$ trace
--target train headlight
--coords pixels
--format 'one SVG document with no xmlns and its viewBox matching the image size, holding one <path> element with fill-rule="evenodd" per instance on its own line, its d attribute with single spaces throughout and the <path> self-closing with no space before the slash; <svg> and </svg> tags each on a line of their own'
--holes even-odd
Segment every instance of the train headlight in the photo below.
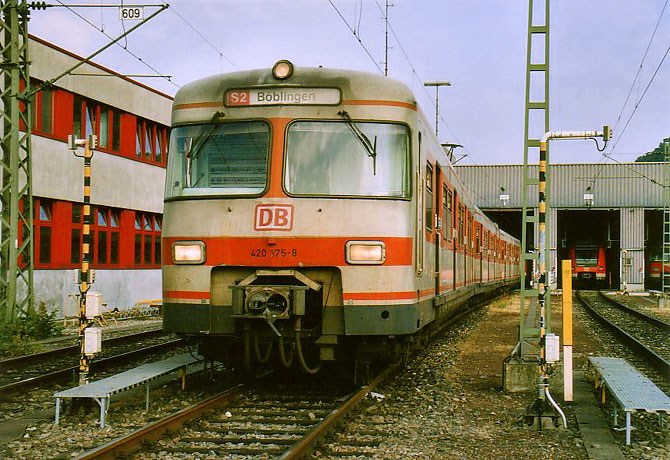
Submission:
<svg viewBox="0 0 670 460">
<path fill-rule="evenodd" d="M 175 264 L 200 264 L 204 263 L 206 256 L 205 246 L 204 242 L 198 241 L 182 241 L 173 243 L 172 248 L 172 259 Z"/>
<path fill-rule="evenodd" d="M 346 261 L 350 264 L 364 264 L 375 265 L 384 264 L 386 255 L 385 252 L 385 246 L 384 242 L 378 241 L 350 241 L 346 243 Z"/>
<path fill-rule="evenodd" d="M 290 61 L 286 60 L 281 60 L 274 64 L 272 71 L 274 77 L 278 79 L 283 80 L 289 78 L 292 74 L 294 69 L 293 65 Z"/>
</svg>

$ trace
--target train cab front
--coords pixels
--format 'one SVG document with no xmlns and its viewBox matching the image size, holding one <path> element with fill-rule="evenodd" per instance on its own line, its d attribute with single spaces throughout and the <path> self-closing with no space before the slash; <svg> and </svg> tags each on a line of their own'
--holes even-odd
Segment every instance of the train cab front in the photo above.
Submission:
<svg viewBox="0 0 670 460">
<path fill-rule="evenodd" d="M 412 200 L 412 124 L 417 116 L 416 101 L 407 86 L 381 76 L 358 72 L 316 68 L 295 68 L 286 60 L 270 68 L 209 77 L 182 87 L 175 97 L 168 163 L 163 225 L 163 252 L 164 328 L 199 342 L 201 352 L 213 360 L 228 354 L 245 364 L 275 360 L 287 368 L 295 362 L 308 374 L 317 371 L 322 361 L 335 360 L 348 349 L 340 345 L 355 335 L 361 344 L 369 336 L 390 336 L 415 333 L 417 327 L 413 258 L 415 204 Z"/>
</svg>

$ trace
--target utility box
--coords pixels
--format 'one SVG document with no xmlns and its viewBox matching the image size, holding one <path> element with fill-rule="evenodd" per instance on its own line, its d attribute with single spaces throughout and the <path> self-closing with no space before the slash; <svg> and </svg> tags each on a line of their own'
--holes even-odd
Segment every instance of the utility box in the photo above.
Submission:
<svg viewBox="0 0 670 460">
<path fill-rule="evenodd" d="M 84 340 L 84 353 L 87 355 L 93 355 L 101 351 L 101 345 L 102 329 L 95 327 L 90 327 L 85 329 Z"/>
<path fill-rule="evenodd" d="M 549 363 L 554 363 L 560 361 L 560 349 L 559 336 L 552 333 L 545 335 L 545 360 Z"/>
<path fill-rule="evenodd" d="M 102 313 L 102 307 L 103 301 L 101 292 L 88 292 L 86 295 L 86 316 L 88 319 L 92 319 L 98 316 Z"/>
</svg>

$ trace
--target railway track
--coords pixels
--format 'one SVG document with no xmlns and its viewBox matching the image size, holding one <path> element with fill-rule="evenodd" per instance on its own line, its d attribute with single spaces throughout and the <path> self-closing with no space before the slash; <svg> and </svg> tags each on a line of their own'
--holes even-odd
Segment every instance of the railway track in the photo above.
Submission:
<svg viewBox="0 0 670 460">
<path fill-rule="evenodd" d="M 577 298 L 591 316 L 605 326 L 621 340 L 636 351 L 638 356 L 646 361 L 664 375 L 670 375 L 670 324 L 619 303 L 601 293 L 593 294 L 576 291 Z"/>
<path fill-rule="evenodd" d="M 75 336 L 63 338 L 63 342 L 69 342 L 74 344 L 59 347 L 49 350 L 0 360 L 0 371 L 5 372 L 10 369 L 14 369 L 35 363 L 48 360 L 54 357 L 69 356 L 78 356 L 80 352 L 79 338 Z M 102 344 L 103 348 L 131 343 L 141 340 L 164 335 L 161 325 L 153 328 L 139 332 L 107 338 L 102 340 Z"/>
<path fill-rule="evenodd" d="M 81 455 L 78 459 L 112 459 L 142 453 L 165 453 L 175 458 L 190 458 L 198 454 L 214 455 L 218 458 L 256 458 L 260 455 L 283 459 L 300 458 L 312 452 L 315 447 L 346 415 L 353 408 L 398 366 L 394 365 L 385 369 L 369 384 L 347 394 L 326 385 L 307 389 L 300 385 L 279 387 L 264 382 L 262 391 L 248 385 L 240 384 L 215 396 L 105 445 Z M 360 453 L 356 454 L 366 456 L 366 444 L 358 442 Z M 370 448 L 374 446 L 373 442 L 367 446 L 367 456 Z M 265 378 L 272 378 L 270 373 Z"/>
<path fill-rule="evenodd" d="M 33 388 L 42 384 L 67 380 L 75 375 L 78 369 L 77 359 L 79 346 L 62 348 L 58 350 L 11 359 L 0 362 L 0 399 L 5 399 L 19 391 Z M 92 372 L 100 372 L 112 366 L 116 366 L 133 360 L 137 358 L 171 349 L 184 343 L 181 339 L 165 340 L 161 331 L 152 331 L 110 339 L 103 344 L 108 346 L 102 355 L 92 362 L 91 368 Z M 140 348 L 136 348 L 139 340 L 150 343 Z"/>
</svg>

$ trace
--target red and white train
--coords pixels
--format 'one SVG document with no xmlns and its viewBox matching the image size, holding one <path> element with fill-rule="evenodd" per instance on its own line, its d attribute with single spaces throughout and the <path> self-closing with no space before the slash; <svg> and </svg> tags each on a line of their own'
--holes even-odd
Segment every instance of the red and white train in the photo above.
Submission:
<svg viewBox="0 0 670 460">
<path fill-rule="evenodd" d="M 327 361 L 369 362 L 376 359 L 393 360 L 403 357 L 412 344 L 473 299 L 519 284 L 519 241 L 502 231 L 475 206 L 407 86 L 386 77 L 356 71 L 294 67 L 289 61 L 280 61 L 272 68 L 232 73 L 202 79 L 180 88 L 174 100 L 163 226 L 164 329 L 195 341 L 207 359 L 226 361 L 239 368 L 273 360 L 313 374 Z"/>
<path fill-rule="evenodd" d="M 605 246 L 598 244 L 594 244 L 585 243 L 581 244 L 574 244 L 570 246 L 569 255 L 572 262 L 572 279 L 578 281 L 581 287 L 604 287 L 607 282 L 607 272 Z"/>
</svg>

